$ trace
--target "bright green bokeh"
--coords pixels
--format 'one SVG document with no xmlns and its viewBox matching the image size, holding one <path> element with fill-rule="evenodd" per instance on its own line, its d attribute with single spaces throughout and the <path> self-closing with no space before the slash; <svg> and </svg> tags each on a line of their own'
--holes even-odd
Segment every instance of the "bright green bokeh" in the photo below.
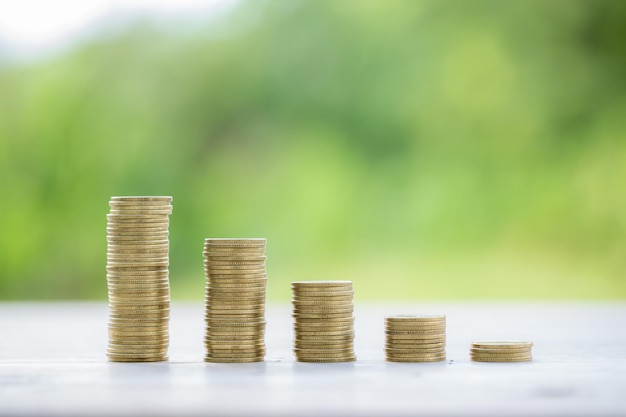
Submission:
<svg viewBox="0 0 626 417">
<path fill-rule="evenodd" d="M 111 195 L 173 195 L 170 273 L 173 299 L 203 298 L 202 246 L 204 237 L 268 237 L 269 299 L 289 300 L 292 279 L 353 279 L 358 299 L 605 299 L 626 297 L 626 53 L 626 2 L 605 0 L 573 1 L 245 1 L 221 22 L 171 31 L 143 21 L 119 35 L 88 42 L 68 52 L 32 63 L 0 65 L 0 172 L 2 195 L 0 222 L 0 299 L 106 298 L 106 216 Z"/>
</svg>

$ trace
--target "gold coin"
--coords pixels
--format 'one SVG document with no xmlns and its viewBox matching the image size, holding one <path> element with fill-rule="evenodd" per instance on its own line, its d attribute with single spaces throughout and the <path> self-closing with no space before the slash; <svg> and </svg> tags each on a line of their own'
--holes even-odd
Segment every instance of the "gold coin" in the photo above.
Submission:
<svg viewBox="0 0 626 417">
<path fill-rule="evenodd" d="M 442 342 L 438 342 L 432 343 L 428 340 L 426 341 L 429 343 L 421 343 L 420 341 L 406 340 L 398 341 L 386 341 L 385 346 L 389 348 L 402 348 L 400 349 L 409 348 L 427 349 L 436 348 L 445 348 L 446 343 Z"/>
<path fill-rule="evenodd" d="M 124 225 L 108 224 L 106 229 L 108 235 L 127 234 L 125 233 L 133 234 L 154 233 L 158 233 L 169 232 L 169 228 L 168 225 L 154 224 L 148 224 L 144 225 L 144 224 L 134 226 Z"/>
<path fill-rule="evenodd" d="M 109 244 L 107 247 L 107 253 L 111 252 L 118 253 L 156 253 L 160 254 L 165 253 L 169 253 L 169 244 L 161 245 L 139 244 L 141 245 L 113 245 Z"/>
<path fill-rule="evenodd" d="M 255 291 L 265 291 L 267 284 L 266 282 L 263 282 L 255 284 L 233 283 L 218 283 L 212 282 L 205 287 L 205 291 L 214 290 L 218 291 L 223 290 L 233 290 L 246 291 L 250 290 Z"/>
<path fill-rule="evenodd" d="M 225 329 L 227 328 L 248 327 L 252 327 L 265 326 L 266 322 L 264 317 L 252 317 L 254 318 L 242 317 L 238 318 L 232 317 L 219 317 L 215 316 L 207 317 L 205 315 L 205 323 L 213 328 L 221 328 Z"/>
<path fill-rule="evenodd" d="M 292 317 L 296 318 L 300 322 L 304 322 L 302 321 L 306 319 L 321 320 L 330 320 L 348 318 L 353 318 L 353 312 L 349 310 L 348 311 L 337 313 L 293 313 Z"/>
<path fill-rule="evenodd" d="M 324 343 L 302 342 L 294 342 L 294 348 L 298 349 L 309 350 L 319 350 L 323 351 L 332 350 L 342 350 L 353 349 L 353 342 L 329 343 Z"/>
<path fill-rule="evenodd" d="M 501 349 L 514 348 L 532 348 L 533 344 L 532 342 L 516 341 L 484 341 L 482 342 L 472 342 L 472 347 L 477 348 L 497 348 Z"/>
<path fill-rule="evenodd" d="M 207 276 L 208 280 L 239 280 L 243 281 L 252 280 L 252 281 L 262 279 L 267 279 L 266 271 L 262 273 L 258 273 L 250 274 L 245 273 L 237 274 L 222 274 L 210 273 L 208 277 Z"/>
<path fill-rule="evenodd" d="M 107 288 L 109 292 L 118 293 L 116 292 L 125 293 L 130 292 L 134 292 L 143 293 L 141 292 L 168 291 L 169 293 L 169 281 L 156 282 L 152 281 L 144 283 L 138 284 L 134 283 L 132 284 L 122 281 L 121 280 L 122 284 L 117 284 L 116 281 L 108 280 Z"/>
<path fill-rule="evenodd" d="M 169 320 L 169 314 L 160 316 L 156 315 L 151 315 L 123 316 L 119 315 L 111 316 L 110 314 L 108 322 L 113 325 L 119 326 L 132 325 L 141 325 L 145 324 L 149 325 L 153 325 L 156 323 L 167 323 Z"/>
<path fill-rule="evenodd" d="M 398 322 L 402 323 L 407 322 L 433 322 L 433 321 L 437 322 L 446 320 L 446 316 L 441 314 L 430 315 L 420 314 L 411 314 L 413 315 L 405 314 L 399 315 L 393 315 L 385 317 L 385 322 Z"/>
<path fill-rule="evenodd" d="M 352 281 L 344 280 L 327 280 L 325 281 L 321 280 L 319 281 L 295 281 L 291 283 L 292 288 L 308 288 L 331 287 L 343 287 L 347 286 L 352 287 Z"/>
<path fill-rule="evenodd" d="M 116 354 L 114 355 L 123 354 L 135 354 L 158 355 L 163 355 L 167 354 L 168 348 L 167 346 L 141 346 L 119 345 L 113 346 L 109 345 L 107 349 L 107 353 Z"/>
<path fill-rule="evenodd" d="M 221 245 L 228 246 L 251 245 L 266 245 L 266 238 L 205 238 L 205 245 Z"/>
<path fill-rule="evenodd" d="M 157 254 L 154 256 L 161 256 L 168 255 L 169 251 L 168 245 L 158 248 L 153 248 L 149 247 L 141 248 L 129 248 L 131 249 L 116 247 L 118 246 L 111 247 L 110 245 L 107 249 L 107 254 L 112 254 L 119 255 L 123 254 L 132 255 L 139 254 L 143 256 L 146 255 Z"/>
<path fill-rule="evenodd" d="M 389 354 L 413 354 L 417 355 L 430 354 L 438 354 L 445 353 L 445 347 L 437 348 L 408 348 L 388 347 L 384 347 L 384 351 Z"/>
<path fill-rule="evenodd" d="M 168 214 L 172 214 L 173 210 L 173 206 L 168 204 L 142 204 L 126 203 L 124 204 L 114 203 L 110 205 L 110 213 L 128 213 L 126 212 L 135 213 L 135 212 L 149 214 L 153 211 L 162 212 Z"/>
<path fill-rule="evenodd" d="M 136 341 L 118 340 L 114 341 L 108 340 L 108 347 L 113 348 L 119 349 L 130 348 L 150 348 L 154 349 L 159 348 L 167 348 L 169 344 L 169 340 L 164 340 L 166 341 L 159 340 L 157 344 L 149 344 L 142 341 Z"/>
<path fill-rule="evenodd" d="M 259 255 L 248 256 L 236 255 L 211 255 L 209 254 L 205 256 L 206 260 L 210 263 L 217 262 L 236 262 L 234 263 L 243 262 L 264 262 L 267 260 L 267 256 L 263 255 L 259 256 Z"/>
<path fill-rule="evenodd" d="M 111 206 L 109 213 L 115 215 L 139 215 L 143 216 L 162 215 L 171 215 L 173 210 L 166 207 L 152 206 L 154 207 L 127 207 Z"/>
<path fill-rule="evenodd" d="M 255 357 L 251 358 L 213 358 L 209 356 L 204 357 L 205 362 L 220 363 L 243 363 L 260 362 L 264 362 L 264 356 Z"/>
<path fill-rule="evenodd" d="M 478 360 L 483 359 L 496 361 L 501 360 L 518 359 L 522 359 L 532 357 L 532 353 L 526 353 L 524 354 L 520 354 L 500 355 L 478 354 L 469 354 L 473 361 L 474 359 Z"/>
<path fill-rule="evenodd" d="M 205 358 L 210 358 L 213 360 L 219 360 L 217 361 L 235 359 L 240 360 L 247 359 L 251 360 L 256 359 L 263 359 L 265 355 L 265 352 L 258 352 L 236 353 L 216 353 L 209 351 L 205 351 Z"/>
<path fill-rule="evenodd" d="M 524 347 L 525 348 L 508 348 L 504 349 L 500 348 L 471 348 L 469 352 L 480 355 L 481 354 L 501 354 L 505 355 L 514 354 L 524 354 L 531 353 L 532 349 Z"/>
<path fill-rule="evenodd" d="M 110 201 L 113 202 L 165 202 L 169 203 L 173 200 L 173 196 L 112 196 Z"/>
<path fill-rule="evenodd" d="M 385 330 L 385 334 L 389 336 L 397 336 L 395 337 L 402 336 L 445 336 L 446 334 L 445 330 Z"/>
<path fill-rule="evenodd" d="M 235 353 L 250 354 L 255 353 L 257 354 L 266 352 L 265 346 L 262 342 L 258 344 L 248 345 L 241 343 L 232 342 L 228 343 L 224 343 L 206 342 L 205 347 L 210 353 L 219 354 Z"/>
<path fill-rule="evenodd" d="M 446 360 L 445 356 L 441 358 L 404 358 L 386 357 L 386 360 L 390 362 L 409 363 L 422 363 L 437 362 L 441 362 Z"/>
<path fill-rule="evenodd" d="M 332 363 L 347 362 L 351 362 L 356 361 L 356 356 L 346 356 L 348 357 L 336 358 L 298 358 L 296 359 L 300 362 L 323 363 Z"/>
<path fill-rule="evenodd" d="M 327 304 L 309 305 L 295 304 L 294 302 L 293 306 L 292 311 L 297 312 L 297 311 L 306 312 L 344 312 L 350 310 L 354 310 L 354 307 L 352 303 L 348 303 L 331 305 Z"/>
<path fill-rule="evenodd" d="M 131 354 L 132 355 L 110 354 L 110 352 L 107 356 L 110 362 L 159 362 L 168 360 L 168 356 L 158 355 L 151 356 L 149 355 L 138 355 L 140 354 L 135 355 Z"/>
<path fill-rule="evenodd" d="M 471 357 L 471 360 L 475 362 L 488 362 L 495 363 L 499 362 L 504 363 L 527 362 L 532 361 L 532 355 L 526 355 L 528 356 L 514 357 L 507 358 L 501 357 L 495 357 L 497 358 L 489 357 Z"/>
<path fill-rule="evenodd" d="M 297 331 L 301 330 L 310 331 L 333 331 L 349 329 L 355 328 L 353 322 L 338 322 L 340 323 L 323 321 L 315 322 L 301 322 L 296 320 L 294 324 L 294 329 Z"/>
<path fill-rule="evenodd" d="M 413 352 L 407 353 L 386 351 L 387 357 L 410 359 L 415 358 L 428 359 L 441 360 L 445 360 L 446 356 L 445 351 L 433 353 L 417 353 Z"/>
<path fill-rule="evenodd" d="M 264 264 L 253 264 L 249 265 L 241 264 L 234 265 L 230 264 L 229 265 L 213 264 L 205 264 L 204 268 L 206 272 L 212 273 L 214 272 L 226 275 L 235 271 L 234 273 L 239 273 L 239 270 L 249 274 L 252 273 L 259 273 L 264 274 L 266 269 Z"/>
<path fill-rule="evenodd" d="M 254 297 L 229 298 L 211 297 L 205 297 L 205 305 L 208 305 L 216 307 L 218 306 L 229 307 L 235 308 L 244 306 L 265 305 L 266 301 L 264 296 L 258 296 Z"/>
<path fill-rule="evenodd" d="M 323 299 L 321 300 L 329 299 L 329 297 L 339 298 L 342 297 L 349 297 L 353 298 L 354 294 L 354 290 L 336 290 L 338 291 L 324 290 L 320 289 L 319 291 L 303 292 L 292 292 L 293 298 L 294 300 L 303 301 L 312 300 L 316 300 Z"/>
</svg>

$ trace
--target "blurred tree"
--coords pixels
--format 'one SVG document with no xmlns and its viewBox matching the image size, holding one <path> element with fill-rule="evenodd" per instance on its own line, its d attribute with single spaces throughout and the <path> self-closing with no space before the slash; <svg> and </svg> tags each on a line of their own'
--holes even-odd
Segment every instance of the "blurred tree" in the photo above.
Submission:
<svg viewBox="0 0 626 417">
<path fill-rule="evenodd" d="M 268 236 L 269 297 L 286 299 L 293 279 L 353 278 L 361 298 L 516 298 L 624 298 L 626 196 L 620 192 L 626 180 L 626 104 L 625 3 L 617 0 L 531 1 L 503 3 L 491 0 L 456 1 L 381 1 L 242 2 L 233 14 L 206 27 L 163 28 L 143 20 L 118 36 L 90 41 L 54 58 L 0 66 L 0 152 L 3 198 L 0 222 L 0 298 L 105 298 L 105 216 L 110 195 L 174 195 L 174 214 L 171 220 L 171 277 L 175 297 L 202 297 L 201 247 L 204 236 Z"/>
</svg>

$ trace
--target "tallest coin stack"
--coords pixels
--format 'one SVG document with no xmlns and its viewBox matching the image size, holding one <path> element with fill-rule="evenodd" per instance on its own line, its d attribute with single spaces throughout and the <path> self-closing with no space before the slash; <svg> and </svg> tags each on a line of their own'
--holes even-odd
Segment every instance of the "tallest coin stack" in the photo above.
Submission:
<svg viewBox="0 0 626 417">
<path fill-rule="evenodd" d="M 109 307 L 109 340 L 107 353 L 109 360 L 119 362 L 142 362 L 167 360 L 167 353 L 169 342 L 169 321 L 170 299 L 168 270 L 169 238 L 169 216 L 172 211 L 172 197 L 112 197 L 110 203 L 111 210 L 107 217 L 107 276 Z"/>
</svg>

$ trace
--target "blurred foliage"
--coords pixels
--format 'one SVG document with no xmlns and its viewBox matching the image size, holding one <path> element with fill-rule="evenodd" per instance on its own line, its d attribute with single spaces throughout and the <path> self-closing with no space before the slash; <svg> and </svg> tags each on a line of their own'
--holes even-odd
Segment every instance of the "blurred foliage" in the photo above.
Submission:
<svg viewBox="0 0 626 417">
<path fill-rule="evenodd" d="M 165 27 L 143 20 L 122 33 L 86 41 L 69 51 L 28 63 L 6 63 L 0 67 L 0 169 L 3 195 L 0 212 L 0 299 L 106 298 L 106 216 L 111 195 L 173 195 L 175 211 L 171 218 L 171 280 L 174 299 L 203 297 L 202 246 L 204 237 L 268 237 L 269 299 L 289 300 L 289 281 L 304 279 L 353 279 L 359 299 L 529 298 L 534 299 L 619 298 L 626 296 L 626 52 L 626 2 L 618 0 L 560 1 L 252 1 L 240 3 L 231 14 L 211 24 Z"/>
</svg>

